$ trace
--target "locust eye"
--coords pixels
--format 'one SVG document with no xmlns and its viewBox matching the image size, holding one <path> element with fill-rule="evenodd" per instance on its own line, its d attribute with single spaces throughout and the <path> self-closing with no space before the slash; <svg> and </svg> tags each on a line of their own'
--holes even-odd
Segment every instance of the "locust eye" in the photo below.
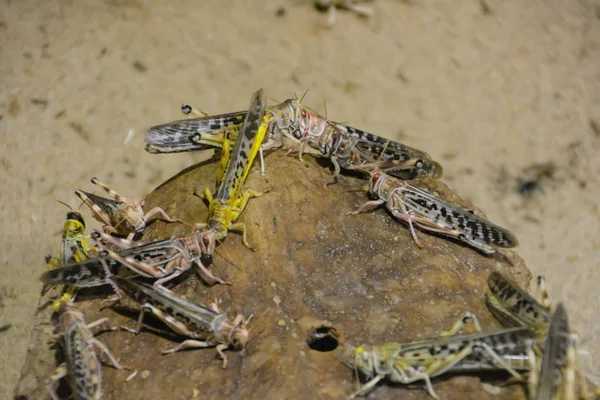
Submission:
<svg viewBox="0 0 600 400">
<path fill-rule="evenodd" d="M 203 243 L 207 246 L 209 246 L 211 241 L 210 240 L 207 236 L 204 236 L 202 239 Z"/>
<path fill-rule="evenodd" d="M 418 159 L 415 164 L 416 167 L 419 168 L 423 168 L 424 164 L 424 162 L 420 159 Z"/>
<path fill-rule="evenodd" d="M 95 231 L 91 233 L 91 238 L 95 240 L 98 240 L 100 237 L 101 236 L 99 232 Z"/>
<path fill-rule="evenodd" d="M 101 257 L 107 257 L 109 254 L 107 250 L 102 250 L 98 252 L 98 256 Z"/>
<path fill-rule="evenodd" d="M 374 171 L 376 172 L 373 172 L 371 177 L 371 181 L 373 184 L 377 182 L 380 178 L 380 172 L 378 171 Z"/>
</svg>

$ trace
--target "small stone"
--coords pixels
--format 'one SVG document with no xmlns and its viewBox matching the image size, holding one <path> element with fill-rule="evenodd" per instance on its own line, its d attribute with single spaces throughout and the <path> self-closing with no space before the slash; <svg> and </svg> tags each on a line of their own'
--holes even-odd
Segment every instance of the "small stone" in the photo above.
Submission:
<svg viewBox="0 0 600 400">
<path fill-rule="evenodd" d="M 150 376 L 151 372 L 149 370 L 146 370 L 142 371 L 140 375 L 141 379 L 145 380 Z"/>
<path fill-rule="evenodd" d="M 273 300 L 276 304 L 278 307 L 281 302 L 281 298 L 280 300 L 279 296 L 275 295 L 273 298 Z"/>
<path fill-rule="evenodd" d="M 278 322 L 279 327 L 280 326 L 284 326 L 286 325 L 286 321 L 282 319 L 281 318 Z"/>
<path fill-rule="evenodd" d="M 271 287 L 275 288 L 277 286 L 275 282 L 273 280 L 270 285 L 271 285 Z"/>
</svg>

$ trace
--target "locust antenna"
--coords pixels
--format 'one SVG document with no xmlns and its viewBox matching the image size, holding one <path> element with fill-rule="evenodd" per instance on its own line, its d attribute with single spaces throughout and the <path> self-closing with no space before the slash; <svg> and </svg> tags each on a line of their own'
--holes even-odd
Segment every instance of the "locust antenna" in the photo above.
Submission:
<svg viewBox="0 0 600 400">
<path fill-rule="evenodd" d="M 66 203 L 59 200 L 56 201 L 59 202 L 59 203 L 64 205 L 70 209 L 71 210 L 72 210 L 71 206 Z"/>
<path fill-rule="evenodd" d="M 299 101 L 301 104 L 303 100 L 306 95 L 310 89 L 309 87 L 307 90 L 306 88 L 306 90 L 300 99 Z"/>
</svg>

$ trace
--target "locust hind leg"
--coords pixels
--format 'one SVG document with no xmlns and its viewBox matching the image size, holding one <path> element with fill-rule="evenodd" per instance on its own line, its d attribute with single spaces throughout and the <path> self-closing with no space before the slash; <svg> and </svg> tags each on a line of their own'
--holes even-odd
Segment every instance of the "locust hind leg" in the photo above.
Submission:
<svg viewBox="0 0 600 400">
<path fill-rule="evenodd" d="M 181 109 L 182 113 L 190 118 L 198 118 L 207 117 L 210 115 L 208 114 L 207 114 L 202 111 L 195 108 L 189 104 L 182 104 Z"/>
<path fill-rule="evenodd" d="M 425 372 L 428 376 L 433 377 L 438 376 L 448 371 L 462 360 L 471 354 L 472 354 L 475 347 L 481 347 L 484 351 L 483 353 L 491 358 L 500 367 L 508 372 L 516 379 L 523 382 L 523 377 L 509 365 L 486 343 L 473 343 L 458 353 L 445 359 L 439 360 L 429 365 Z M 402 382 L 406 384 L 411 382 Z"/>
<path fill-rule="evenodd" d="M 97 339 L 93 339 L 92 344 L 96 347 L 103 353 L 107 356 L 114 368 L 119 369 L 130 369 L 130 368 L 122 366 L 116 359 L 112 353 L 110 351 L 106 345 Z"/>
<path fill-rule="evenodd" d="M 84 204 L 85 204 L 90 208 L 93 213 L 95 218 L 100 222 L 104 223 L 103 229 L 109 231 L 109 233 L 118 233 L 111 225 L 111 221 L 110 216 L 90 199 L 86 194 L 79 190 L 75 190 L 74 192 L 76 196 L 80 198 Z"/>
<path fill-rule="evenodd" d="M 184 223 L 183 221 L 177 218 L 173 218 L 168 215 L 163 209 L 159 207 L 155 207 L 149 211 L 144 215 L 143 219 L 147 221 L 152 217 L 157 214 L 160 214 L 166 221 L 174 223 L 175 222 Z"/>
<path fill-rule="evenodd" d="M 439 336 L 451 336 L 456 334 L 460 332 L 464 326 L 468 324 L 472 324 L 477 332 L 481 332 L 481 328 L 478 320 L 476 316 L 470 312 L 466 312 L 463 317 L 462 317 L 448 330 L 441 332 Z"/>
<path fill-rule="evenodd" d="M 116 202 L 121 202 L 129 204 L 131 204 L 128 199 L 109 187 L 100 181 L 95 177 L 93 177 L 90 182 L 98 186 L 111 196 Z"/>
<path fill-rule="evenodd" d="M 373 390 L 379 381 L 385 377 L 384 375 L 378 375 L 360 387 L 360 389 L 352 394 L 349 398 L 350 399 L 354 399 L 358 397 L 361 397 L 367 394 Z"/>
<path fill-rule="evenodd" d="M 357 215 L 366 212 L 368 208 L 369 210 L 380 206 L 386 202 L 383 200 L 373 200 L 367 202 L 362 205 L 355 211 L 347 212 L 347 215 Z"/>
<path fill-rule="evenodd" d="M 548 292 L 546 282 L 544 276 L 539 275 L 537 278 L 536 292 L 536 296 L 539 300 L 542 305 L 547 311 L 551 313 L 553 308 L 553 303 Z"/>
<path fill-rule="evenodd" d="M 55 387 L 57 382 L 61 379 L 66 376 L 68 371 L 66 363 L 63 363 L 58 366 L 54 373 L 50 376 L 46 382 L 46 386 L 52 400 L 59 400 L 59 397 L 57 396 Z"/>
</svg>

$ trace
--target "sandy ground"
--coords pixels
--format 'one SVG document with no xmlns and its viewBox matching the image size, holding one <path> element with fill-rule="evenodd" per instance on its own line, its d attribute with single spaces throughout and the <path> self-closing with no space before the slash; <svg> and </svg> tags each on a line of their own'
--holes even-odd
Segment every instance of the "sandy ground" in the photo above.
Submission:
<svg viewBox="0 0 600 400">
<path fill-rule="evenodd" d="M 251 93 L 262 86 L 270 97 L 279 101 L 311 88 L 304 102 L 321 112 L 325 93 L 329 117 L 426 150 L 445 167 L 445 182 L 481 207 L 491 220 L 514 231 L 520 240 L 520 252 L 534 273 L 546 274 L 552 297 L 566 301 L 574 327 L 581 333 L 595 358 L 600 355 L 597 286 L 600 212 L 598 208 L 600 155 L 600 2 L 563 0 L 412 1 L 378 0 L 373 3 L 374 16 L 366 21 L 341 11 L 332 29 L 324 29 L 326 18 L 305 2 L 263 1 L 180 1 L 167 5 L 159 1 L 111 0 L 54 1 L 0 1 L 0 180 L 2 188 L 0 259 L 0 326 L 11 324 L 0 336 L 0 394 L 10 398 L 27 349 L 29 330 L 40 287 L 38 276 L 44 269 L 43 254 L 57 252 L 66 210 L 56 199 L 78 205 L 72 189 L 95 190 L 89 179 L 95 175 L 127 196 L 141 196 L 178 171 L 203 158 L 204 154 L 150 155 L 143 150 L 143 136 L 148 126 L 180 118 L 179 105 L 186 101 L 211 114 L 245 109 Z M 552 163 L 528 197 L 518 193 L 519 183 L 536 178 L 526 169 L 535 163 Z M 136 133 L 129 143 L 123 144 L 130 129 Z M 98 227 L 86 209 L 88 226 Z"/>
</svg>

